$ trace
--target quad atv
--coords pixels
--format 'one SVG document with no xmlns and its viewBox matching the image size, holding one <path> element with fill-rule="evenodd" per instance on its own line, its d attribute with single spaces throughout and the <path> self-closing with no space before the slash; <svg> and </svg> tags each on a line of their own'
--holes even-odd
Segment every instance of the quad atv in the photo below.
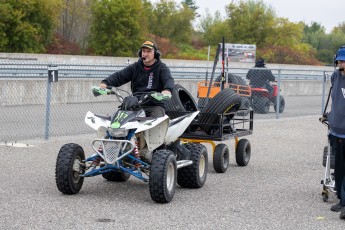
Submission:
<svg viewBox="0 0 345 230">
<path fill-rule="evenodd" d="M 150 194 L 153 201 L 160 203 L 166 203 L 171 201 L 175 193 L 176 184 L 188 188 L 202 188 L 206 180 L 208 164 L 208 155 L 206 147 L 199 143 L 182 144 L 179 138 L 199 112 L 197 111 L 171 120 L 167 115 L 163 117 L 146 117 L 142 106 L 149 101 L 167 99 L 161 93 L 151 92 L 134 95 L 124 98 L 119 94 L 118 90 L 104 89 L 94 86 L 92 90 L 95 96 L 114 94 L 122 104 L 112 117 L 95 114 L 89 111 L 85 117 L 85 123 L 96 131 L 98 137 L 91 142 L 93 151 L 90 156 L 86 157 L 83 149 L 79 144 L 69 143 L 62 146 L 57 157 L 55 174 L 57 189 L 65 194 L 77 194 L 82 187 L 85 177 L 101 175 L 108 181 L 125 182 L 132 176 L 149 183 Z"/>
<path fill-rule="evenodd" d="M 255 112 L 259 113 L 266 114 L 268 113 L 271 105 L 273 105 L 276 112 L 283 113 L 285 106 L 285 100 L 283 96 L 281 94 L 279 97 L 279 111 L 278 109 L 277 96 L 278 98 L 278 87 L 275 82 L 274 83 L 270 83 L 273 88 L 273 92 L 271 93 L 269 92 L 267 88 L 262 87 L 258 88 L 251 88 L 251 105 Z"/>
</svg>

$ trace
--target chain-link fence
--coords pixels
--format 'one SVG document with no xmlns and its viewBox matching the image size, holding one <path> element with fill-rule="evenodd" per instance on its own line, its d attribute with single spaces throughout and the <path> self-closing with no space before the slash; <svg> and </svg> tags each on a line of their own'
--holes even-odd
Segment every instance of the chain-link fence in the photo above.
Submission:
<svg viewBox="0 0 345 230">
<path fill-rule="evenodd" d="M 84 122 L 85 115 L 89 110 L 97 114 L 112 115 L 120 104 L 112 96 L 94 97 L 91 92 L 91 86 L 98 85 L 101 80 L 127 65 L 98 65 L 46 63 L 6 61 L 0 64 L 0 87 L 1 91 L 0 104 L 0 142 L 9 141 L 16 141 L 37 138 L 43 138 L 47 139 L 53 136 L 60 136 L 81 134 L 94 132 Z M 215 74 L 206 73 L 207 67 L 203 66 L 169 66 L 176 83 L 182 85 L 192 96 L 201 109 L 204 105 L 200 102 L 208 95 L 199 95 L 200 83 L 206 80 L 210 85 L 214 82 L 222 82 L 225 84 L 217 83 L 219 87 L 241 87 L 248 90 L 246 95 L 242 95 L 242 108 L 254 108 L 255 114 L 254 119 L 264 119 L 321 114 L 329 85 L 328 76 L 333 72 L 320 70 L 272 69 L 255 69 L 256 73 L 250 74 L 253 70 L 246 68 L 226 68 L 225 78 L 221 78 L 221 68 L 216 68 Z M 256 78 L 262 80 L 269 70 L 275 78 L 274 81 L 254 82 Z M 129 92 L 129 87 L 126 85 L 119 88 Z"/>
</svg>

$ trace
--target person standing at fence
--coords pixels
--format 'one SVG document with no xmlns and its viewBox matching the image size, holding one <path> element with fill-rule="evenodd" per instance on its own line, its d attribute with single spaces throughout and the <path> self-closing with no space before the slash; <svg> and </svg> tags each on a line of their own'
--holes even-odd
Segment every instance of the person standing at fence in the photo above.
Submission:
<svg viewBox="0 0 345 230">
<path fill-rule="evenodd" d="M 337 69 L 334 72 L 331 77 L 332 89 L 331 96 L 332 100 L 331 109 L 327 116 L 328 121 L 330 130 L 329 134 L 329 138 L 332 149 L 335 154 L 335 166 L 334 171 L 335 181 L 335 185 L 339 202 L 331 207 L 332 211 L 340 212 L 340 219 L 345 219 L 345 70 L 344 72 L 345 64 L 345 46 L 341 46 L 337 52 L 334 58 L 334 64 Z"/>
<path fill-rule="evenodd" d="M 132 93 L 138 93 L 154 91 L 160 92 L 164 95 L 162 98 L 170 97 L 174 86 L 174 80 L 171 75 L 170 70 L 160 59 L 160 52 L 155 42 L 148 40 L 142 44 L 138 52 L 139 59 L 138 61 L 119 71 L 112 74 L 108 77 L 101 81 L 99 87 L 104 88 L 111 86 L 118 87 L 131 81 L 131 87 Z M 165 101 L 160 101 L 160 98 L 155 98 L 158 100 L 152 100 L 144 105 L 143 108 L 147 116 L 160 117 L 165 115 Z"/>
<path fill-rule="evenodd" d="M 274 81 L 275 81 L 275 78 L 270 69 L 266 69 L 265 64 L 265 59 L 261 58 L 259 58 L 256 62 L 254 68 L 250 69 L 247 74 L 246 77 L 250 82 L 251 87 L 256 88 L 266 88 L 270 94 L 273 94 L 274 89 L 273 86 L 271 86 L 269 82 Z"/>
</svg>

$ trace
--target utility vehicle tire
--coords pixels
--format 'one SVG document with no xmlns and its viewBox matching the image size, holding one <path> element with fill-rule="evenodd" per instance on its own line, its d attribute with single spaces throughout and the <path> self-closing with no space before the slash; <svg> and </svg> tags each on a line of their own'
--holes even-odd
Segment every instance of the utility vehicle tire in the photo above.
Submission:
<svg viewBox="0 0 345 230">
<path fill-rule="evenodd" d="M 230 155 L 228 146 L 225 144 L 218 144 L 215 149 L 213 157 L 213 166 L 215 171 L 219 173 L 225 173 L 229 165 L 229 159 Z"/>
<path fill-rule="evenodd" d="M 283 96 L 281 94 L 279 100 L 279 113 L 283 113 L 283 112 L 285 108 L 285 100 Z M 277 112 L 277 104 L 275 99 L 274 104 L 275 104 L 274 107 L 275 112 Z"/>
<path fill-rule="evenodd" d="M 241 77 L 240 76 L 229 73 L 228 74 L 228 83 L 234 84 L 247 86 L 248 85 L 246 81 Z M 240 109 L 244 109 L 246 110 L 250 109 L 251 103 L 249 98 L 247 97 L 241 97 L 242 99 L 241 105 Z M 244 112 L 242 113 L 238 113 L 239 116 L 245 116 L 249 113 L 248 112 Z M 216 82 L 220 82 L 221 80 L 221 75 L 216 78 Z M 200 109 L 200 106 L 199 107 Z"/>
<path fill-rule="evenodd" d="M 201 110 L 203 109 L 210 100 L 210 98 L 199 98 L 198 101 L 198 109 Z"/>
<path fill-rule="evenodd" d="M 228 74 L 228 83 L 240 85 L 247 85 L 247 83 L 242 77 L 229 73 Z M 219 75 L 216 79 L 215 81 L 218 82 L 222 81 L 221 80 L 221 75 Z"/>
<path fill-rule="evenodd" d="M 120 182 L 124 182 L 128 180 L 130 178 L 131 174 L 127 172 L 117 171 L 111 171 L 113 172 L 109 172 L 102 174 L 103 178 L 104 178 L 109 181 Z"/>
<path fill-rule="evenodd" d="M 175 192 L 177 177 L 177 168 L 176 159 L 174 155 L 170 150 L 162 149 L 163 150 L 158 150 L 153 153 L 150 173 L 149 176 L 149 185 L 150 193 L 152 200 L 158 203 L 166 203 L 170 202 L 173 198 Z"/>
<path fill-rule="evenodd" d="M 231 112 L 235 112 L 240 108 L 241 104 L 241 97 L 233 90 L 229 88 L 226 88 L 222 90 L 214 97 L 213 97 L 201 112 L 199 120 L 199 123 L 203 123 L 200 128 L 204 131 L 209 134 L 216 128 L 209 124 L 218 124 L 219 122 L 219 114 L 227 113 Z M 230 115 L 227 119 L 233 119 L 231 118 L 235 115 Z"/>
<path fill-rule="evenodd" d="M 335 165 L 335 155 L 334 151 L 331 151 L 330 154 L 330 169 L 334 169 Z M 323 152 L 323 161 L 322 165 L 325 167 L 326 167 L 327 155 L 328 150 L 328 146 L 325 146 Z"/>
<path fill-rule="evenodd" d="M 241 105 L 240 109 L 249 110 L 251 105 L 250 99 L 247 97 L 241 97 Z M 236 114 L 240 116 L 245 116 L 250 112 L 248 111 L 243 111 L 245 112 L 240 112 Z"/>
<path fill-rule="evenodd" d="M 270 103 L 269 99 L 265 97 L 255 97 L 254 101 L 253 99 L 253 104 L 252 106 L 255 112 L 263 114 L 265 114 L 269 113 Z"/>
<path fill-rule="evenodd" d="M 190 112 L 198 111 L 198 106 L 195 101 L 192 95 L 182 86 L 178 84 L 175 84 L 173 89 L 172 91 L 172 95 L 171 100 L 169 100 L 166 104 L 166 111 L 170 111 L 167 113 L 171 120 L 172 119 L 176 118 L 182 115 L 180 112 L 186 112 L 192 111 Z"/>
<path fill-rule="evenodd" d="M 240 139 L 238 143 L 236 149 L 236 162 L 238 166 L 244 166 L 248 165 L 249 161 L 250 161 L 251 153 L 251 146 L 249 140 L 245 139 Z"/>
<path fill-rule="evenodd" d="M 191 156 L 190 160 L 192 160 L 194 164 L 178 169 L 177 176 L 177 182 L 181 187 L 190 188 L 201 188 L 205 184 L 207 176 L 208 168 L 208 155 L 207 150 L 205 146 L 201 144 L 196 144 L 192 143 L 194 144 L 185 144 L 184 146 L 191 152 Z"/>
<path fill-rule="evenodd" d="M 77 144 L 70 143 L 62 146 L 58 154 L 56 163 L 55 174 L 56 184 L 59 191 L 65 194 L 77 194 L 80 190 L 83 184 L 84 178 L 79 175 L 84 174 L 84 170 L 80 167 L 80 163 L 85 159 L 85 156 L 83 148 Z"/>
</svg>

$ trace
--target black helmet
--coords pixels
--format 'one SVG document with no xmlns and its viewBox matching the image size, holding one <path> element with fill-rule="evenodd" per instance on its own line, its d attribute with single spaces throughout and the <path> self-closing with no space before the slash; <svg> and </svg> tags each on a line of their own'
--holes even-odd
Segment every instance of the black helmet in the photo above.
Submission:
<svg viewBox="0 0 345 230">
<path fill-rule="evenodd" d="M 265 67 L 265 59 L 261 58 L 257 60 L 255 64 L 255 67 Z"/>
</svg>

